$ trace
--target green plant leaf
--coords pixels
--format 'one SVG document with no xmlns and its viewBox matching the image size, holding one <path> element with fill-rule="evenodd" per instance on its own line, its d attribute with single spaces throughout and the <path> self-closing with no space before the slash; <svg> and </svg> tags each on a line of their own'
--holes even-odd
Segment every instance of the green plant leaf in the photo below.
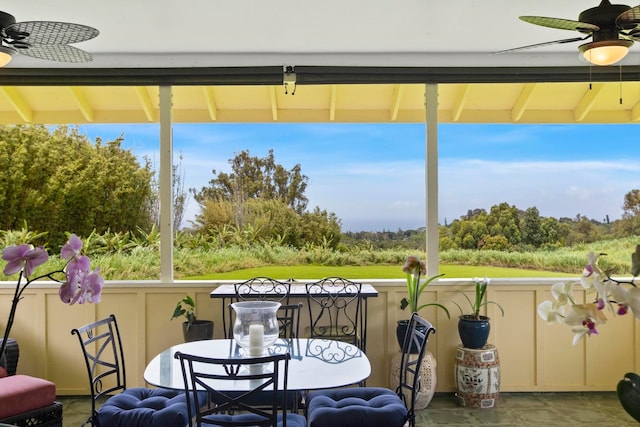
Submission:
<svg viewBox="0 0 640 427">
<path fill-rule="evenodd" d="M 444 310 L 449 320 L 451 318 L 449 310 L 442 304 L 434 302 L 435 303 L 430 303 L 424 304 L 418 307 L 416 311 L 418 311 L 426 307 L 433 306 L 439 307 L 440 308 Z"/>
<path fill-rule="evenodd" d="M 195 307 L 195 303 L 192 297 L 188 295 L 186 295 L 181 302 L 193 308 Z"/>
<path fill-rule="evenodd" d="M 185 310 L 183 309 L 182 308 L 180 304 L 178 304 L 175 309 L 172 316 L 171 320 L 172 320 L 185 314 Z"/>
</svg>

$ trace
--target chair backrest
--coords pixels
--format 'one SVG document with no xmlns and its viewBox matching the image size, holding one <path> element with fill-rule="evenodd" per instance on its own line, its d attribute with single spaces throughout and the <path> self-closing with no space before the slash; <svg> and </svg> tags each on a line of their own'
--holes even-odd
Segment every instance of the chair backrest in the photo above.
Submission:
<svg viewBox="0 0 640 427">
<path fill-rule="evenodd" d="M 396 392 L 403 401 L 408 410 L 407 418 L 412 427 L 415 422 L 415 415 L 414 411 L 417 395 L 420 390 L 420 383 L 421 379 L 420 370 L 425 354 L 428 341 L 430 334 L 435 333 L 435 329 L 431 323 L 414 312 L 410 319 L 403 345 L 403 351 L 401 360 L 399 384 L 396 390 Z M 410 352 L 411 346 L 417 349 L 417 353 Z M 407 401 L 407 393 L 409 396 L 409 401 Z"/>
<path fill-rule="evenodd" d="M 273 301 L 280 302 L 284 305 L 289 305 L 291 282 L 283 282 L 266 277 L 255 277 L 246 281 L 234 284 L 235 302 L 239 301 L 256 300 Z M 226 338 L 233 338 L 233 323 L 235 318 L 233 309 L 229 306 L 227 315 L 228 323 L 228 328 L 224 332 Z"/>
<path fill-rule="evenodd" d="M 277 312 L 277 319 L 279 323 L 279 330 L 280 328 L 279 336 L 282 338 L 298 338 L 299 336 L 300 313 L 302 309 L 303 304 L 300 302 L 296 304 L 288 304 L 280 306 Z"/>
<path fill-rule="evenodd" d="M 126 389 L 126 375 L 123 350 L 119 331 L 115 315 L 111 315 L 105 318 L 81 327 L 72 329 L 71 334 L 77 335 L 84 358 L 89 381 L 92 401 L 92 419 L 94 423 L 97 415 L 96 401 L 102 397 L 117 391 L 122 391 Z"/>
<path fill-rule="evenodd" d="M 242 301 L 252 299 L 256 299 L 280 302 L 287 305 L 289 301 L 291 282 L 283 282 L 266 277 L 256 277 L 243 282 L 234 284 L 234 288 L 237 301 Z"/>
<path fill-rule="evenodd" d="M 277 427 L 278 412 L 282 412 L 282 421 L 286 424 L 285 412 L 287 407 L 287 388 L 289 353 L 254 358 L 230 359 L 213 358 L 176 352 L 174 357 L 180 360 L 189 411 L 190 426 L 192 426 L 194 415 L 198 427 L 204 424 L 211 424 L 222 426 L 260 425 Z M 200 401 L 202 395 L 194 391 L 207 391 L 208 402 Z M 241 384 L 245 386 L 241 391 L 237 386 Z M 191 413 L 193 407 L 197 413 Z M 216 402 L 213 406 L 210 402 Z"/>
<path fill-rule="evenodd" d="M 305 284 L 307 297 L 310 329 L 309 334 L 311 338 L 318 338 L 337 339 L 351 343 L 361 348 L 363 333 L 362 329 L 363 323 L 363 313 L 361 309 L 361 292 L 362 284 L 338 277 L 328 277 L 315 282 Z"/>
</svg>

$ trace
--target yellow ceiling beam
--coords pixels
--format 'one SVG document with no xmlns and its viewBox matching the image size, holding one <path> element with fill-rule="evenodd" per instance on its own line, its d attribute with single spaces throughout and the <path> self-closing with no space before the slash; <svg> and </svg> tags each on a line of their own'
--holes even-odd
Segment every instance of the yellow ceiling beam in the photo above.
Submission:
<svg viewBox="0 0 640 427">
<path fill-rule="evenodd" d="M 591 87 L 577 104 L 574 110 L 574 118 L 576 122 L 580 122 L 584 120 L 586 116 L 591 110 L 599 95 L 604 87 L 604 84 L 600 83 L 597 84 L 593 83 Z"/>
<path fill-rule="evenodd" d="M 204 94 L 206 107 L 210 117 L 212 121 L 216 121 L 218 116 L 218 109 L 215 100 L 214 92 L 212 87 L 204 87 Z"/>
<path fill-rule="evenodd" d="M 459 121 L 461 115 L 464 109 L 466 102 L 470 95 L 470 90 L 471 86 L 468 84 L 462 84 L 460 89 L 458 97 L 455 99 L 454 104 L 452 110 L 452 120 L 455 122 Z"/>
<path fill-rule="evenodd" d="M 632 107 L 631 112 L 631 121 L 636 122 L 640 120 L 640 103 L 637 103 Z"/>
<path fill-rule="evenodd" d="M 337 85 L 332 85 L 331 88 L 330 98 L 329 113 L 329 121 L 332 121 L 331 122 L 335 121 L 336 108 L 337 94 Z"/>
<path fill-rule="evenodd" d="M 0 91 L 4 94 L 12 108 L 17 112 L 24 122 L 29 123 L 33 123 L 33 111 L 28 105 L 15 87 L 0 87 Z"/>
<path fill-rule="evenodd" d="M 83 88 L 75 86 L 68 87 L 69 88 L 75 102 L 83 116 L 88 122 L 94 122 L 94 112 L 89 103 L 85 92 Z"/>
<path fill-rule="evenodd" d="M 145 87 L 140 86 L 136 88 L 136 92 L 142 108 L 146 118 L 150 122 L 154 121 L 154 106 L 152 102 L 148 92 Z"/>
<path fill-rule="evenodd" d="M 525 84 L 516 101 L 512 109 L 512 121 L 515 122 L 521 120 L 522 116 L 526 110 L 531 100 L 532 100 L 534 91 L 537 85 L 533 83 Z"/>
<path fill-rule="evenodd" d="M 276 87 L 274 86 L 270 86 L 269 89 L 270 101 L 272 117 L 273 121 L 278 121 L 278 107 L 277 100 Z"/>
<path fill-rule="evenodd" d="M 396 121 L 397 119 L 399 108 L 401 103 L 404 85 L 395 84 L 393 89 L 393 93 L 391 101 L 390 121 Z"/>
</svg>

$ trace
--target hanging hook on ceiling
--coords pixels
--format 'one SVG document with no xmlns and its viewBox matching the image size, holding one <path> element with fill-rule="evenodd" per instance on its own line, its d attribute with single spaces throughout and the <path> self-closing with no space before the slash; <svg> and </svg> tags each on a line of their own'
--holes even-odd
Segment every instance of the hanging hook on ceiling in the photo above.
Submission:
<svg viewBox="0 0 640 427">
<path fill-rule="evenodd" d="M 289 93 L 289 89 L 291 88 L 291 95 L 295 95 L 296 87 L 296 77 L 295 68 L 292 66 L 284 66 L 283 82 L 285 91 L 285 95 Z"/>
</svg>

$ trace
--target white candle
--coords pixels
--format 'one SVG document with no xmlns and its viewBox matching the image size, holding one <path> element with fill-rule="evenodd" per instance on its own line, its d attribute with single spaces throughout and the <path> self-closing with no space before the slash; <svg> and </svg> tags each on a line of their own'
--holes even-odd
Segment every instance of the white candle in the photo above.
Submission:
<svg viewBox="0 0 640 427">
<path fill-rule="evenodd" d="M 263 350 L 264 340 L 264 326 L 260 324 L 253 324 L 249 326 L 249 343 L 250 353 L 253 355 L 261 355 Z"/>
</svg>

